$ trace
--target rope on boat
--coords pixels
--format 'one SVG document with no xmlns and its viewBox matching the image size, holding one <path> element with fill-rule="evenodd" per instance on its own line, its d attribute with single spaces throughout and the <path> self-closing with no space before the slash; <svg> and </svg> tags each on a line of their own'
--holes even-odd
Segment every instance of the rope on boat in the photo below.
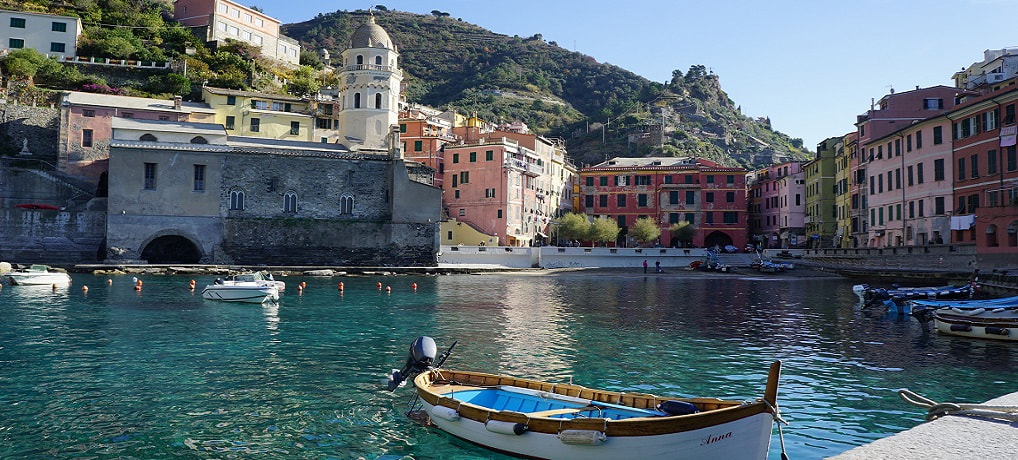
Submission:
<svg viewBox="0 0 1018 460">
<path fill-rule="evenodd" d="M 789 423 L 781 417 L 780 412 L 776 405 L 777 404 L 772 404 L 766 399 L 761 398 L 756 401 L 763 402 L 768 408 L 772 414 L 772 418 L 778 429 L 781 452 L 780 456 L 782 460 L 788 460 L 789 458 L 786 452 L 785 445 L 783 437 L 782 424 L 789 425 Z"/>
<path fill-rule="evenodd" d="M 960 415 L 1018 422 L 1018 406 L 1002 406 L 979 404 L 939 403 L 919 395 L 907 389 L 900 389 L 897 394 L 906 402 L 927 409 L 926 421 L 931 421 L 946 415 Z"/>
</svg>

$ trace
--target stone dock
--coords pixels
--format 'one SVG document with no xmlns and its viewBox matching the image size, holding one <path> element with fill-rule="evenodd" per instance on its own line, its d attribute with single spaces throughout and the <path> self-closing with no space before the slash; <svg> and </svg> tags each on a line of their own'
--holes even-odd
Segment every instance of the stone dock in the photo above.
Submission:
<svg viewBox="0 0 1018 460">
<path fill-rule="evenodd" d="M 959 415 L 947 415 L 905 431 L 850 450 L 830 458 L 838 460 L 863 460 L 884 459 L 907 460 L 956 459 L 997 459 L 1018 458 L 1018 421 L 1003 420 Z M 983 403 L 987 405 L 1009 406 L 1018 412 L 1018 393 L 1012 393 Z M 920 412 L 924 409 L 914 405 L 916 411 Z"/>
</svg>

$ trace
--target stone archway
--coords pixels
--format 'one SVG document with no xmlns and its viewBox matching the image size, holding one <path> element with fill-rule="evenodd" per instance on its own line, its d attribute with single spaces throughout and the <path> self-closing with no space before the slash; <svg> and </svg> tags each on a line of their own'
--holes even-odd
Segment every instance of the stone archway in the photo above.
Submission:
<svg viewBox="0 0 1018 460">
<path fill-rule="evenodd" d="M 706 236 L 704 240 L 704 247 L 710 248 L 716 246 L 723 248 L 726 246 L 733 245 L 733 239 L 727 234 L 723 232 L 719 231 L 714 231 Z"/>
<path fill-rule="evenodd" d="M 199 263 L 202 257 L 200 249 L 190 240 L 184 237 L 177 235 L 165 235 L 156 238 L 146 244 L 141 254 L 141 258 L 152 264 L 195 264 Z"/>
</svg>

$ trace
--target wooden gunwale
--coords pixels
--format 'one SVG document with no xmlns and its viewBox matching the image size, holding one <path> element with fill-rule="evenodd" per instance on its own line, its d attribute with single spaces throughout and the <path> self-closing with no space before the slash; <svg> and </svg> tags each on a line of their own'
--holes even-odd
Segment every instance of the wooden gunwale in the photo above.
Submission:
<svg viewBox="0 0 1018 460">
<path fill-rule="evenodd" d="M 746 403 L 742 401 L 722 400 L 714 398 L 670 398 L 646 394 L 626 393 L 586 388 L 578 385 L 556 384 L 527 379 L 484 373 L 438 369 L 423 373 L 416 377 L 414 382 L 421 399 L 434 406 L 443 406 L 456 410 L 460 417 L 483 423 L 489 420 L 526 424 L 530 432 L 556 434 L 563 430 L 584 430 L 603 431 L 608 436 L 639 436 L 660 435 L 694 430 L 714 426 L 765 413 L 770 413 L 771 409 L 761 400 Z M 618 420 L 607 420 L 603 418 L 585 418 L 563 419 L 537 416 L 511 411 L 496 411 L 440 395 L 446 393 L 495 386 L 510 386 L 585 399 L 592 401 L 623 405 L 643 409 L 655 409 L 658 403 L 668 400 L 679 400 L 693 403 L 701 412 L 688 415 L 643 417 Z M 771 369 L 773 388 L 769 384 L 765 395 L 773 405 L 777 391 L 777 373 L 776 364 Z M 432 384 L 436 380 L 452 382 Z"/>
</svg>

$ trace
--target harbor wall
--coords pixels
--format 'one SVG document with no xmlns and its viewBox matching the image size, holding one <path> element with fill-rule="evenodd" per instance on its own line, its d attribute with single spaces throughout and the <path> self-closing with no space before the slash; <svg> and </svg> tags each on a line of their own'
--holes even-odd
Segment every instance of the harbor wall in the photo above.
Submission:
<svg viewBox="0 0 1018 460">
<path fill-rule="evenodd" d="M 105 211 L 78 211 L 36 210 L 16 208 L 5 208 L 0 210 L 0 260 L 23 264 L 38 263 L 56 264 L 98 260 L 105 233 Z"/>
<path fill-rule="evenodd" d="M 656 262 L 660 262 L 662 268 L 687 268 L 691 262 L 705 259 L 706 250 L 699 248 L 621 248 L 599 247 L 558 247 L 552 246 L 534 247 L 482 246 L 447 246 L 443 245 L 439 257 L 439 263 L 448 264 L 464 264 L 497 265 L 513 268 L 642 268 L 646 259 L 650 271 L 655 268 Z M 739 267 L 747 267 L 756 257 L 751 254 L 720 254 L 719 262 Z"/>
</svg>

